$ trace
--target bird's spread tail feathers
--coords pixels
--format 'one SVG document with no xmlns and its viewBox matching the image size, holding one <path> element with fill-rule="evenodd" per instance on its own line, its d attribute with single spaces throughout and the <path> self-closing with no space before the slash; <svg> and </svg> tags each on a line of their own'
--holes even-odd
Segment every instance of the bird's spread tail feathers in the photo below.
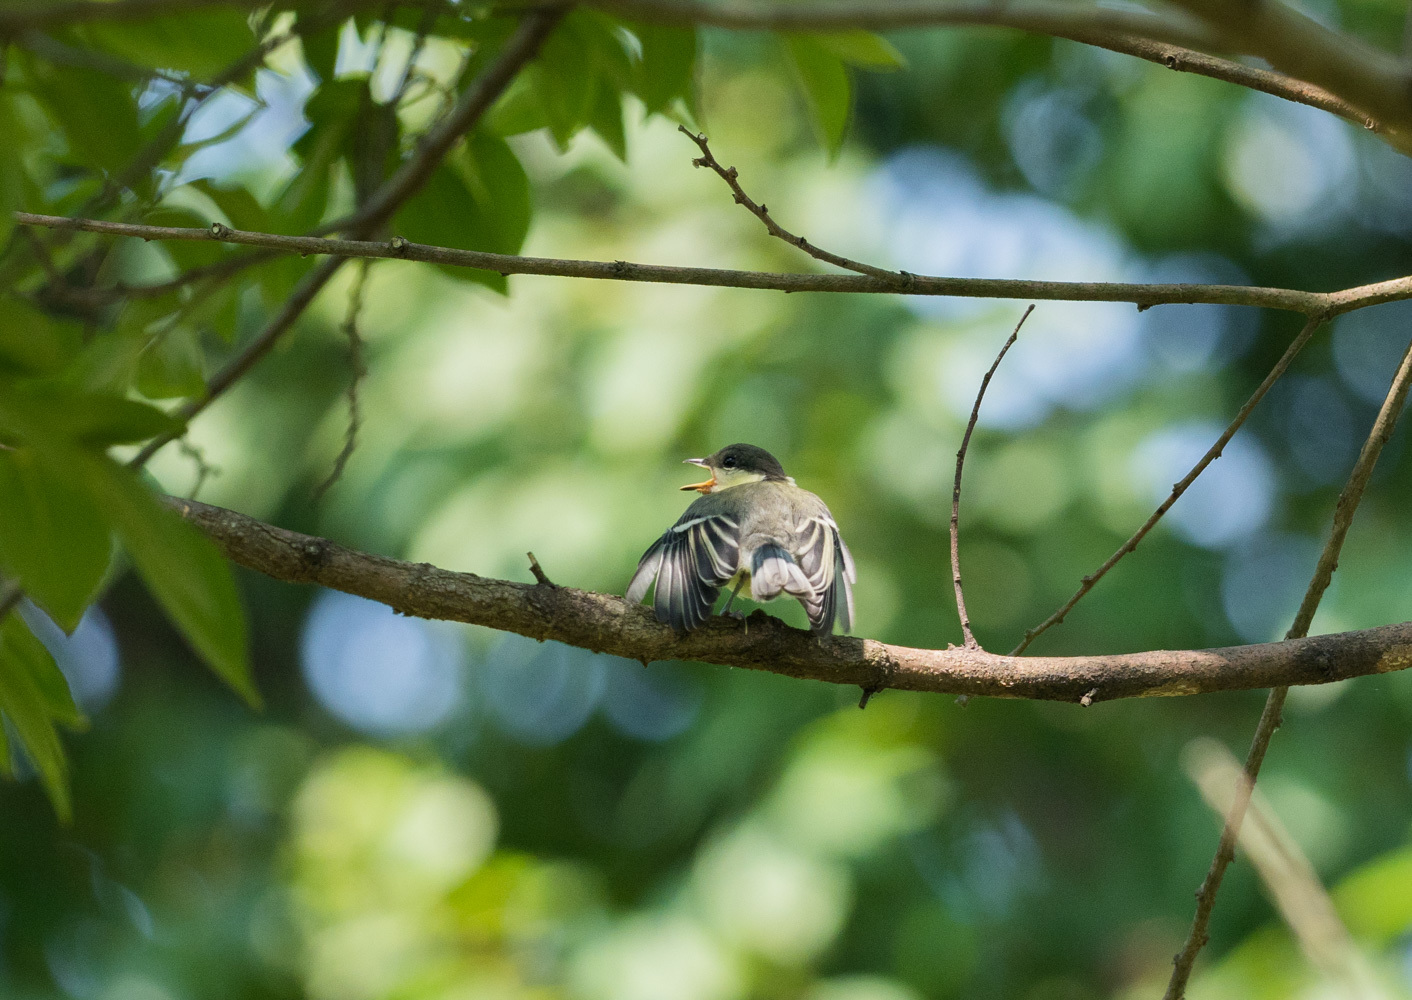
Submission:
<svg viewBox="0 0 1412 1000">
<path fill-rule="evenodd" d="M 759 603 L 778 597 L 782 592 L 802 600 L 812 600 L 816 598 L 815 590 L 793 557 L 781 545 L 767 544 L 759 547 L 753 554 L 751 576 L 752 598 Z"/>
</svg>

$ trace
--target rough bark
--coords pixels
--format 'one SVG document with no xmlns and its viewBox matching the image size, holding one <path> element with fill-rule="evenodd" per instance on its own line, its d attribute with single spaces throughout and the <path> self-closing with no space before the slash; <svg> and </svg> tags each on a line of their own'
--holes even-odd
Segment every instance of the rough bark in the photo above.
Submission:
<svg viewBox="0 0 1412 1000">
<path fill-rule="evenodd" d="M 757 610 L 745 623 L 718 617 L 684 637 L 656 621 L 647 606 L 634 606 L 619 597 L 567 587 L 500 580 L 355 551 L 328 540 L 279 528 L 227 509 L 173 498 L 171 505 L 213 540 L 232 561 L 282 581 L 316 584 L 386 603 L 405 615 L 470 623 L 638 660 L 691 660 L 768 671 L 788 676 L 879 689 L 1090 703 L 1107 700 L 1324 683 L 1412 667 L 1412 623 L 1289 641 L 1226 648 L 1069 657 L 1008 657 L 970 649 L 917 649 L 844 635 L 820 640 Z"/>
</svg>

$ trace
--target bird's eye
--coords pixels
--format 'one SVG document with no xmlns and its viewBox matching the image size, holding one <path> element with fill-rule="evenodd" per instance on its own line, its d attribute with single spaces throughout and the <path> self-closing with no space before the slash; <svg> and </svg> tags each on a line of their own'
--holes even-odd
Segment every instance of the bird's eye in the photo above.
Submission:
<svg viewBox="0 0 1412 1000">
<path fill-rule="evenodd" d="M 735 457 L 726 457 L 722 463 L 723 467 L 728 468 L 733 468 L 737 465 Z"/>
</svg>

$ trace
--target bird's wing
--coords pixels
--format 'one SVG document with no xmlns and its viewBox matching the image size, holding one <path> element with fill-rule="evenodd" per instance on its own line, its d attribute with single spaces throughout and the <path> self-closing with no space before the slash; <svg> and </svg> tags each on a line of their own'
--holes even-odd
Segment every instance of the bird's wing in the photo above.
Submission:
<svg viewBox="0 0 1412 1000">
<path fill-rule="evenodd" d="M 655 578 L 654 609 L 657 619 L 682 632 L 696 628 L 709 616 L 722 587 L 735 575 L 739 562 L 739 524 L 725 513 L 696 516 L 688 509 L 687 515 L 658 539 L 644 555 L 627 591 L 626 598 L 635 603 L 643 598 Z"/>
<path fill-rule="evenodd" d="M 845 632 L 851 630 L 854 614 L 851 585 L 856 579 L 856 567 L 832 517 L 826 514 L 806 516 L 796 527 L 794 553 L 804 574 L 815 591 L 815 599 L 803 601 L 813 630 L 817 633 L 829 633 L 836 618 Z M 843 601 L 839 601 L 841 588 Z"/>
</svg>

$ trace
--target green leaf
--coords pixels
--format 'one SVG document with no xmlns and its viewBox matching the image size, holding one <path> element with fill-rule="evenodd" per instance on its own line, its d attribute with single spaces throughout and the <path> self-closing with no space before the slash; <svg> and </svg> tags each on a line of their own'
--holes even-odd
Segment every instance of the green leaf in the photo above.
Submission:
<svg viewBox="0 0 1412 1000">
<path fill-rule="evenodd" d="M 77 67 L 55 67 L 36 59 L 29 59 L 29 65 L 36 96 L 54 120 L 66 139 L 71 153 L 78 162 L 111 173 L 120 172 L 134 159 L 143 141 L 136 103 L 128 83 L 113 79 L 93 70 Z"/>
<path fill-rule="evenodd" d="M 851 88 L 846 68 L 842 60 L 812 35 L 786 35 L 785 43 L 808 102 L 822 142 L 831 159 L 836 158 L 841 148 L 850 108 Z"/>
<path fill-rule="evenodd" d="M 6 297 L 0 303 L 0 370 L 25 375 L 46 375 L 56 373 L 76 357 L 81 348 L 82 333 L 77 324 L 60 321 L 16 298 Z"/>
<path fill-rule="evenodd" d="M 188 270 L 213 264 L 227 254 L 227 247 L 216 241 L 174 240 L 163 243 L 162 247 L 181 270 Z M 142 223 L 148 225 L 185 228 L 207 228 L 211 222 L 195 211 L 185 206 L 160 205 L 142 215 Z"/>
<path fill-rule="evenodd" d="M 301 31 L 300 35 L 305 63 L 316 77 L 323 82 L 333 81 L 343 26 L 340 22 L 324 28 L 311 29 L 309 25 L 301 23 Z"/>
<path fill-rule="evenodd" d="M 316 89 L 303 110 L 312 127 L 293 144 L 293 150 L 303 162 L 302 169 L 292 178 L 277 200 L 276 209 L 270 217 L 278 224 L 277 232 L 302 232 L 314 227 L 323 217 L 329 198 L 331 169 L 338 160 L 353 153 L 355 133 L 361 112 L 371 103 L 367 78 L 328 81 Z"/>
<path fill-rule="evenodd" d="M 533 84 L 543 117 L 558 145 L 564 149 L 578 130 L 589 123 L 597 88 L 590 53 L 569 34 L 562 31 L 553 34 L 546 44 L 540 59 L 525 70 Z"/>
<path fill-rule="evenodd" d="M 68 694 L 67 684 L 50 654 L 15 614 L 10 614 L 0 626 L 0 709 L 13 725 L 61 820 L 67 823 L 72 814 L 66 759 L 55 725 L 56 720 L 75 724 L 81 720 Z"/>
<path fill-rule="evenodd" d="M 0 245 L 6 245 L 15 225 L 13 213 L 24 205 L 25 173 L 21 153 L 32 140 L 13 106 L 13 97 L 0 88 L 0 135 L 11 137 L 9 141 L 0 142 Z"/>
<path fill-rule="evenodd" d="M 634 89 L 649 113 L 663 112 L 677 99 L 681 99 L 695 115 L 695 72 L 697 53 L 697 38 L 694 30 L 657 25 L 633 25 L 631 29 L 641 43 L 641 58 L 636 68 Z"/>
<path fill-rule="evenodd" d="M 414 242 L 507 254 L 518 253 L 527 234 L 531 212 L 529 182 L 518 159 L 503 139 L 483 131 L 472 134 L 466 144 L 450 155 L 422 190 L 407 202 L 397 216 L 397 232 Z M 463 280 L 475 280 L 502 291 L 505 287 L 503 275 L 463 268 L 445 267 L 445 272 Z"/>
<path fill-rule="evenodd" d="M 620 160 L 626 162 L 627 156 L 626 139 L 620 95 L 609 87 L 600 82 L 591 120 L 592 127 Z"/>
<path fill-rule="evenodd" d="M 10 391 L 11 401 L 22 414 L 23 425 L 15 428 L 24 437 L 27 429 L 39 424 L 46 440 L 67 442 L 90 448 L 105 448 L 112 445 L 139 442 L 161 434 L 180 431 L 182 423 L 156 408 L 144 403 L 109 394 L 73 392 L 62 386 L 48 385 L 32 385 Z M 0 423 L 7 414 L 0 410 Z"/>
<path fill-rule="evenodd" d="M 890 42 L 878 34 L 861 29 L 843 32 L 815 34 L 811 36 L 826 50 L 830 52 L 847 64 L 875 70 L 891 71 L 905 68 L 906 60 Z"/>
<path fill-rule="evenodd" d="M 32 448 L 0 450 L 0 565 L 8 576 L 18 579 L 28 594 L 65 632 L 71 633 L 96 593 L 109 564 L 111 547 L 108 529 L 91 498 L 46 468 Z"/>
<path fill-rule="evenodd" d="M 160 503 L 134 475 L 102 457 L 84 456 L 82 473 L 97 503 L 112 524 L 146 586 L 203 660 L 252 706 L 258 706 L 259 698 L 250 674 L 245 616 L 229 565 L 206 537 Z"/>
<path fill-rule="evenodd" d="M 111 20 L 91 23 L 75 33 L 88 45 L 140 65 L 188 73 L 198 79 L 207 79 L 221 72 L 252 48 L 256 42 L 244 14 L 237 10 L 191 10 L 178 15 L 135 21 Z"/>
<path fill-rule="evenodd" d="M 187 325 L 178 325 L 155 336 L 138 358 L 136 374 L 136 389 L 143 395 L 151 399 L 169 399 L 202 395 L 205 389 L 203 366 L 204 360 L 196 331 Z"/>
<path fill-rule="evenodd" d="M 268 224 L 268 213 L 248 188 L 241 185 L 222 186 L 210 180 L 203 179 L 193 183 L 193 187 L 210 197 L 225 216 L 229 224 L 236 229 L 251 231 L 266 231 Z"/>
</svg>

